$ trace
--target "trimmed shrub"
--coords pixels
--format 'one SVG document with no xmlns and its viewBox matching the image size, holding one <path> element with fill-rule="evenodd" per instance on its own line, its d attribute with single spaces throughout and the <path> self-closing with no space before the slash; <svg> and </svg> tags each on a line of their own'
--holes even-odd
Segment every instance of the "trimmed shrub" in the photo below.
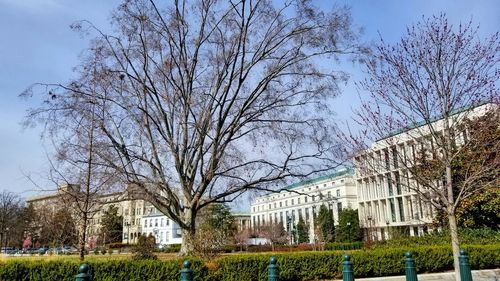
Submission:
<svg viewBox="0 0 500 281">
<path fill-rule="evenodd" d="M 297 281 L 331 279 L 341 278 L 342 256 L 346 253 L 351 255 L 354 266 L 355 277 L 369 277 L 399 275 L 404 274 L 404 253 L 409 250 L 414 254 L 418 273 L 439 272 L 452 269 L 453 263 L 451 247 L 447 246 L 420 246 L 417 247 L 381 248 L 366 250 L 307 252 L 252 254 L 237 254 L 224 256 L 207 263 L 195 258 L 190 258 L 196 281 L 266 281 L 269 258 L 273 255 L 277 257 L 282 281 Z M 102 281 L 121 280 L 125 281 L 140 280 L 162 281 L 167 280 L 179 280 L 179 271 L 182 267 L 183 259 L 165 261 L 145 260 L 122 260 L 88 261 L 90 266 L 94 281 Z M 32 260 L 7 260 L 0 263 L 0 280 L 52 281 L 61 280 L 73 280 L 78 271 L 79 262 L 75 260 L 71 261 L 63 260 L 56 261 Z M 490 245 L 464 246 L 469 254 L 472 269 L 500 268 L 500 244 Z"/>
</svg>

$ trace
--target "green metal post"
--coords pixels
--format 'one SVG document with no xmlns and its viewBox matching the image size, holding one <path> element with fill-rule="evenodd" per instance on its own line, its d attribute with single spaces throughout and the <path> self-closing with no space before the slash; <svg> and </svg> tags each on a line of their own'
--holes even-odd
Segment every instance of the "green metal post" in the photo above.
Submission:
<svg viewBox="0 0 500 281">
<path fill-rule="evenodd" d="M 415 265 L 415 260 L 414 260 L 411 252 L 407 252 L 406 254 L 405 252 L 405 265 L 406 281 L 418 281 Z"/>
<path fill-rule="evenodd" d="M 279 268 L 277 264 L 277 260 L 276 257 L 272 256 L 269 261 L 268 270 L 268 281 L 279 281 Z"/>
<path fill-rule="evenodd" d="M 76 275 L 75 278 L 76 281 L 91 281 L 91 275 L 89 272 L 89 266 L 86 264 L 82 264 L 79 268 L 79 274 Z"/>
<path fill-rule="evenodd" d="M 181 276 L 180 281 L 193 281 L 193 271 L 189 268 L 191 267 L 191 263 L 189 260 L 185 260 L 183 264 L 183 269 L 180 270 L 180 272 Z"/>
<path fill-rule="evenodd" d="M 467 253 L 465 250 L 461 249 L 460 252 L 459 260 L 460 268 L 460 273 L 461 281 L 471 281 L 473 280 L 469 263 L 469 258 Z"/>
<path fill-rule="evenodd" d="M 353 265 L 351 261 L 350 262 L 350 257 L 349 255 L 345 255 L 344 258 L 342 274 L 343 281 L 354 281 L 353 269 Z"/>
</svg>

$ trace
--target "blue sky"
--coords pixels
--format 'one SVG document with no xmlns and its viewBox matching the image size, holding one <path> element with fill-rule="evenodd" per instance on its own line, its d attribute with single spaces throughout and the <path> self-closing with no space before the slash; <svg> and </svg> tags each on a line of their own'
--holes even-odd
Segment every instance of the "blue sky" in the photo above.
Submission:
<svg viewBox="0 0 500 281">
<path fill-rule="evenodd" d="M 52 184 L 45 180 L 43 175 L 47 170 L 46 151 L 39 137 L 40 129 L 31 129 L 23 130 L 20 124 L 27 108 L 34 102 L 20 99 L 18 95 L 31 84 L 37 82 L 65 82 L 73 76 L 72 68 L 78 64 L 78 56 L 87 45 L 87 39 L 83 39 L 69 28 L 70 24 L 77 20 L 86 19 L 105 29 L 110 12 L 121 1 L 113 0 L 0 0 L 0 190 L 5 189 L 18 193 L 23 197 L 39 192 L 39 188 L 54 188 Z M 465 22 L 472 18 L 474 22 L 481 25 L 480 36 L 485 36 L 498 31 L 500 24 L 500 2 L 495 0 L 459 1 L 416 0 L 410 1 L 382 0 L 378 1 L 360 0 L 345 0 L 338 3 L 351 5 L 355 24 L 364 29 L 363 39 L 369 42 L 377 40 L 379 32 L 387 42 L 395 42 L 404 32 L 406 27 L 421 19 L 422 15 L 429 16 L 442 12 L 446 12 L 451 23 Z M 351 108 L 356 105 L 357 95 L 352 83 L 364 77 L 360 67 L 348 63 L 340 67 L 352 73 L 351 81 L 345 86 L 343 95 L 338 98 L 334 109 L 340 119 L 349 119 Z M 31 175 L 40 187 L 37 187 L 27 179 L 25 175 Z M 329 2 L 323 1 L 322 5 Z"/>
</svg>

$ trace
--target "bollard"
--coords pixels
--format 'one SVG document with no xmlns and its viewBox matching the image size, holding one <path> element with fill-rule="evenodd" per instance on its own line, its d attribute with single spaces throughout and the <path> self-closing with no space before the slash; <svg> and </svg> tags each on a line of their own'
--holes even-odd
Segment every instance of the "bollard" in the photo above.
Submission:
<svg viewBox="0 0 500 281">
<path fill-rule="evenodd" d="M 351 261 L 350 262 L 350 257 L 349 255 L 345 255 L 344 258 L 342 274 L 343 281 L 354 281 L 353 269 L 353 265 Z"/>
<path fill-rule="evenodd" d="M 277 260 L 276 257 L 272 256 L 269 261 L 268 272 L 268 281 L 279 281 L 279 268 L 277 264 Z"/>
<path fill-rule="evenodd" d="M 185 260 L 183 264 L 183 269 L 180 270 L 180 272 L 181 276 L 180 281 L 193 281 L 193 271 L 189 268 L 191 267 L 191 263 L 189 260 Z"/>
<path fill-rule="evenodd" d="M 414 260 L 411 252 L 407 252 L 406 254 L 405 252 L 405 265 L 406 281 L 418 281 L 415 265 L 415 260 Z"/>
<path fill-rule="evenodd" d="M 460 274 L 461 281 L 471 281 L 473 280 L 469 263 L 469 258 L 467 253 L 465 250 L 461 249 L 460 252 L 459 260 Z"/>
<path fill-rule="evenodd" d="M 82 264 L 79 268 L 79 274 L 76 275 L 75 278 L 76 281 L 90 281 L 91 279 L 91 275 L 89 272 L 89 266 L 86 264 Z"/>
</svg>

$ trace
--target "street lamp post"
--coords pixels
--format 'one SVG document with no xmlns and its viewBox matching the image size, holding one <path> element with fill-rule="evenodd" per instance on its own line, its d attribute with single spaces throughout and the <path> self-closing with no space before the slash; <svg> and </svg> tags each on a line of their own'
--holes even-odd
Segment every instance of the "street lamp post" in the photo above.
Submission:
<svg viewBox="0 0 500 281">
<path fill-rule="evenodd" d="M 348 242 L 351 242 L 351 222 L 347 222 L 348 231 L 349 235 L 348 238 Z"/>
<path fill-rule="evenodd" d="M 4 234 L 5 238 L 5 244 L 4 253 L 7 253 L 8 242 L 8 238 L 7 234 L 8 236 L 9 227 L 6 227 Z"/>
</svg>

